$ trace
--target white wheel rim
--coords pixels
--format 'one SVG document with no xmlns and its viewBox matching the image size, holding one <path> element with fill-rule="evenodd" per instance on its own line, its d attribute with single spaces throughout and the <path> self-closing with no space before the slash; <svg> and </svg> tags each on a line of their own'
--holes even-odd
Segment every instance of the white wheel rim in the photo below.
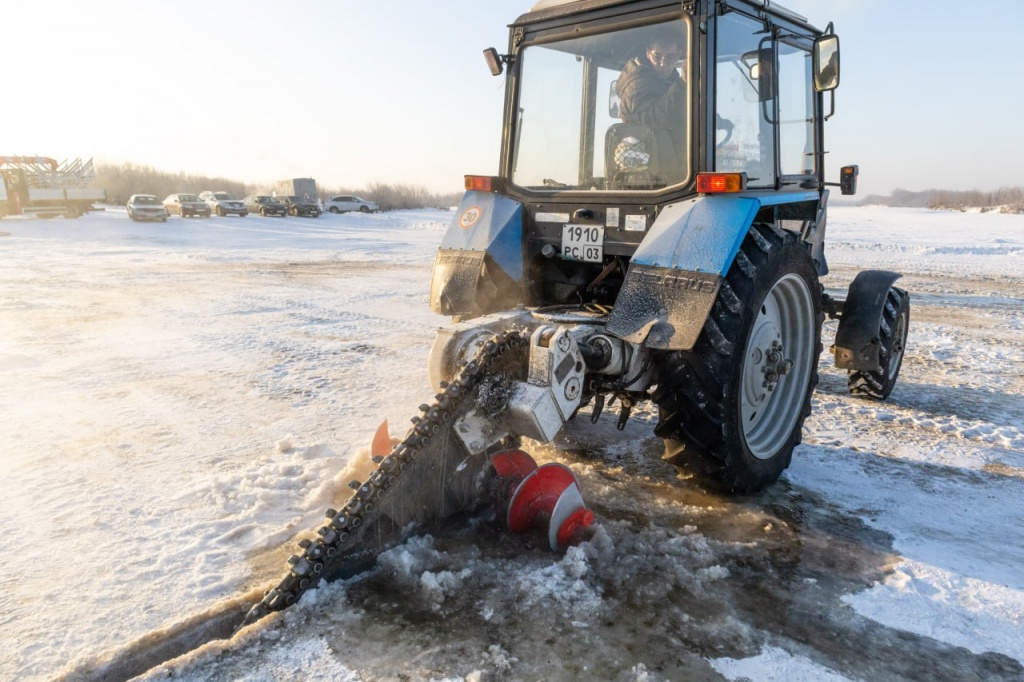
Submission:
<svg viewBox="0 0 1024 682">
<path fill-rule="evenodd" d="M 749 450 L 757 459 L 770 459 L 785 445 L 802 411 L 811 374 L 815 335 L 814 305 L 810 289 L 804 277 L 791 273 L 778 280 L 762 302 L 749 335 L 742 362 L 740 392 L 742 431 Z M 785 360 L 793 363 L 787 372 Z"/>
</svg>

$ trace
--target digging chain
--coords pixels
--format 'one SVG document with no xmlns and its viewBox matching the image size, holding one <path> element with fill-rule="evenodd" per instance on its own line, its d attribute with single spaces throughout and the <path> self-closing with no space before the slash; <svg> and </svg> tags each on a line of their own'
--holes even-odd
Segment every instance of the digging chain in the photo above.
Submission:
<svg viewBox="0 0 1024 682">
<path fill-rule="evenodd" d="M 276 587 L 267 592 L 261 602 L 252 607 L 243 624 L 251 624 L 274 611 L 281 610 L 295 603 L 305 591 L 318 584 L 320 575 L 328 563 L 342 557 L 339 552 L 350 536 L 362 523 L 365 516 L 374 510 L 375 504 L 395 483 L 444 425 L 454 418 L 463 398 L 487 376 L 499 358 L 510 350 L 529 345 L 529 338 L 516 331 L 499 333 L 482 344 L 474 358 L 465 364 L 457 376 L 449 383 L 442 382 L 442 392 L 437 394 L 433 403 L 420 405 L 421 414 L 411 418 L 414 425 L 401 443 L 394 446 L 389 456 L 373 458 L 378 467 L 364 483 L 358 485 L 353 495 L 340 511 L 326 510 L 327 522 L 317 530 L 317 538 L 299 541 L 300 552 L 289 557 L 289 572 Z"/>
</svg>

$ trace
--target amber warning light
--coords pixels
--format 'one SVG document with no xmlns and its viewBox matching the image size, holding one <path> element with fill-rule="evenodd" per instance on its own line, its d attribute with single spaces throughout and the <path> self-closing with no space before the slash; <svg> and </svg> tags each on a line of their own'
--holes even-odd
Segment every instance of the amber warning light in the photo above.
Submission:
<svg viewBox="0 0 1024 682">
<path fill-rule="evenodd" d="M 859 166 L 855 165 L 850 165 L 841 167 L 840 182 L 841 195 L 851 195 L 856 194 L 857 188 L 857 177 L 859 174 Z"/>
<path fill-rule="evenodd" d="M 698 193 L 709 194 L 718 193 L 739 192 L 745 190 L 747 181 L 746 173 L 699 173 L 697 176 L 696 188 Z"/>
<path fill-rule="evenodd" d="M 498 178 L 490 176 L 485 176 L 465 175 L 465 190 L 471 190 L 489 192 L 497 191 L 498 182 Z"/>
</svg>

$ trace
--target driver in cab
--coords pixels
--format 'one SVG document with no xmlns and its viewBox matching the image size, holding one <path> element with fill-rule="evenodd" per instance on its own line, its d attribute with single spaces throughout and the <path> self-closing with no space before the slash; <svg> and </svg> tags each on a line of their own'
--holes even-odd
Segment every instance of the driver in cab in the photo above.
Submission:
<svg viewBox="0 0 1024 682">
<path fill-rule="evenodd" d="M 651 40 L 643 53 L 631 59 L 622 71 L 616 83 L 616 92 L 620 99 L 620 115 L 624 122 L 644 125 L 652 131 L 657 149 L 654 158 L 652 171 L 661 181 L 671 184 L 682 180 L 685 171 L 687 86 L 685 81 L 686 65 L 686 54 L 682 38 L 666 32 Z"/>
</svg>

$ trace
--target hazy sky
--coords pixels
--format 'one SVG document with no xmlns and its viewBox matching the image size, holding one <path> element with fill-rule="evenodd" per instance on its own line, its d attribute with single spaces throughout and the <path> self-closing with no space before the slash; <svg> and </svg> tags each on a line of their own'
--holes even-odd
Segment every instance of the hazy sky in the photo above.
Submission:
<svg viewBox="0 0 1024 682">
<path fill-rule="evenodd" d="M 438 192 L 460 191 L 464 173 L 493 174 L 498 168 L 504 78 L 491 77 L 480 54 L 484 47 L 507 48 L 507 24 L 534 5 L 534 0 L 309 0 L 287 3 L 276 0 L 168 0 L 163 2 L 100 0 L 32 0 L 5 7 L 3 141 L 0 153 L 65 158 L 83 156 L 110 163 L 131 161 L 174 172 L 181 170 L 257 183 L 311 175 L 323 186 L 361 188 L 372 182 L 413 184 Z M 1019 163 L 1024 156 L 1024 107 L 1019 40 L 1024 27 L 1024 1 L 986 0 L 966 4 L 949 0 L 788 0 L 781 3 L 822 27 L 834 20 L 842 50 L 842 78 L 835 117 L 826 124 L 829 173 L 837 181 L 839 165 L 860 164 L 860 194 L 932 188 L 991 189 L 1024 185 Z"/>
</svg>

